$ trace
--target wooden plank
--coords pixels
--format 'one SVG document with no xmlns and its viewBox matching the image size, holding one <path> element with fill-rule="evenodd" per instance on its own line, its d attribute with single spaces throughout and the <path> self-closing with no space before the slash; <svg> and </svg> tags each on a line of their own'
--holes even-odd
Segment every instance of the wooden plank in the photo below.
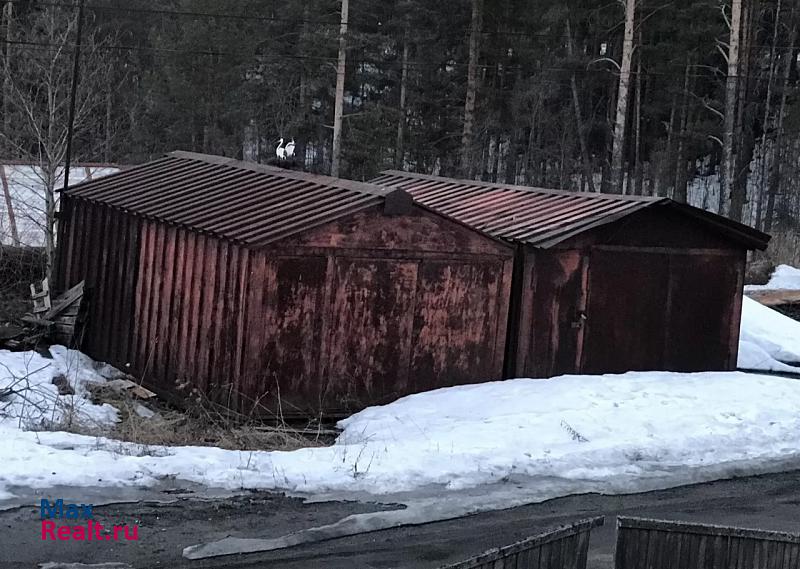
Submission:
<svg viewBox="0 0 800 569">
<path fill-rule="evenodd" d="M 766 306 L 778 306 L 788 304 L 800 304 L 800 290 L 759 290 L 755 291 L 744 291 L 746 296 Z"/>
<path fill-rule="evenodd" d="M 85 281 L 80 281 L 79 283 L 55 299 L 51 308 L 42 317 L 46 319 L 52 319 L 63 313 L 69 308 L 73 306 L 73 303 L 82 297 L 84 293 Z"/>
<path fill-rule="evenodd" d="M 629 517 L 619 517 L 618 522 L 621 527 L 646 530 L 655 529 L 661 531 L 707 535 L 720 535 L 777 541 L 784 541 L 800 544 L 800 534 L 724 526 L 686 522 L 675 522 L 663 520 Z"/>
<path fill-rule="evenodd" d="M 605 518 L 599 517 L 586 520 L 529 538 L 502 548 L 495 548 L 463 562 L 445 566 L 449 569 L 475 569 L 481 567 L 520 567 L 520 560 L 525 558 L 519 554 L 530 552 L 528 565 L 523 566 L 533 569 L 561 569 L 563 559 L 569 564 L 571 559 L 578 557 L 566 553 L 572 549 L 577 549 L 582 542 L 588 545 L 589 532 L 594 528 L 603 524 Z M 586 534 L 584 539 L 581 534 Z"/>
</svg>

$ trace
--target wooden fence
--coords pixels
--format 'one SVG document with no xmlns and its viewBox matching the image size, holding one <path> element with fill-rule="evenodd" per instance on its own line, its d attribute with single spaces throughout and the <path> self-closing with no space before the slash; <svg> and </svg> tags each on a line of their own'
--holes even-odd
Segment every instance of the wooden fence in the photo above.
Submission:
<svg viewBox="0 0 800 569">
<path fill-rule="evenodd" d="M 586 569 L 590 534 L 593 528 L 603 525 L 604 517 L 598 517 L 583 521 L 500 548 L 490 550 L 469 560 L 441 568 L 442 569 Z"/>
<path fill-rule="evenodd" d="M 800 535 L 776 532 L 637 518 L 622 518 L 618 519 L 615 569 L 798 569 L 800 565 Z"/>
</svg>

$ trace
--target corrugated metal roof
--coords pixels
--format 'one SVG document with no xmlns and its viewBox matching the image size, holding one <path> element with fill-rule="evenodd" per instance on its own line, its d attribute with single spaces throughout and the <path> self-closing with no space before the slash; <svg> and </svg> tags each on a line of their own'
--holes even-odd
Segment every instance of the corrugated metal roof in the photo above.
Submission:
<svg viewBox="0 0 800 569">
<path fill-rule="evenodd" d="M 386 171 L 371 182 L 382 187 L 401 189 L 412 195 L 415 201 L 498 238 L 545 248 L 556 244 L 589 229 L 610 223 L 642 209 L 654 206 L 668 206 L 698 218 L 749 247 L 764 249 L 769 239 L 766 234 L 712 213 L 674 202 L 668 198 L 582 193 L 455 179 L 396 171 Z"/>
<path fill-rule="evenodd" d="M 219 157 L 185 152 L 174 152 L 163 158 L 98 180 L 81 183 L 66 190 L 69 197 L 101 203 L 145 217 L 179 225 L 248 245 L 259 246 L 341 217 L 382 203 L 389 192 L 369 184 L 297 172 Z"/>
</svg>

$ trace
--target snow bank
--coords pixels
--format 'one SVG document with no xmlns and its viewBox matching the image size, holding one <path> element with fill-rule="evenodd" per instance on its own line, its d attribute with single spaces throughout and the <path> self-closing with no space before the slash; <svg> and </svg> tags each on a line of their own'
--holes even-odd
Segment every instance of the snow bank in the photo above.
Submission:
<svg viewBox="0 0 800 569">
<path fill-rule="evenodd" d="M 766 285 L 749 285 L 745 286 L 745 291 L 749 292 L 763 290 L 800 290 L 800 269 L 787 265 L 778 265 L 774 271 L 769 281 Z"/>
<path fill-rule="evenodd" d="M 745 369 L 755 369 L 783 371 L 780 364 L 800 364 L 800 323 L 745 296 L 743 302 L 740 335 L 740 350 L 738 366 Z M 800 371 L 795 368 L 789 368 L 796 372 Z"/>
<path fill-rule="evenodd" d="M 308 493 L 362 492 L 383 494 L 417 490 L 436 485 L 452 491 L 523 478 L 536 481 L 543 497 L 556 497 L 568 486 L 572 491 L 625 491 L 635 487 L 633 481 L 664 479 L 675 485 L 693 481 L 703 474 L 716 477 L 765 470 L 800 456 L 800 381 L 739 373 L 631 373 L 611 376 L 567 376 L 546 380 L 522 379 L 451 388 L 409 396 L 391 404 L 362 411 L 341 423 L 344 431 L 332 447 L 303 449 L 291 452 L 242 452 L 203 447 L 148 448 L 102 438 L 47 432 L 32 433 L 0 425 L 4 444 L 0 449 L 0 490 L 16 485 L 38 488 L 60 485 L 93 486 L 148 485 L 165 478 L 176 478 L 229 489 L 256 488 Z"/>
</svg>

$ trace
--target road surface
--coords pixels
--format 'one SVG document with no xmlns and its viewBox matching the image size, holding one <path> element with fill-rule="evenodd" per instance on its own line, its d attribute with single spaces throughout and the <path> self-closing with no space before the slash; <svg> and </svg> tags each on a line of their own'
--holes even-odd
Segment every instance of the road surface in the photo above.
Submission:
<svg viewBox="0 0 800 569">
<path fill-rule="evenodd" d="M 138 523 L 138 541 L 78 542 L 42 541 L 39 508 L 25 507 L 0 513 L 0 569 L 28 569 L 44 562 L 80 562 L 86 564 L 121 562 L 133 568 L 158 568 L 203 569 L 227 567 L 242 569 L 269 568 L 294 569 L 324 567 L 328 569 L 379 568 L 403 567 L 427 569 L 462 560 L 490 548 L 509 544 L 555 526 L 598 515 L 606 515 L 606 525 L 594 533 L 590 553 L 590 567 L 598 569 L 612 568 L 615 517 L 619 514 L 787 531 L 800 532 L 800 471 L 687 486 L 661 491 L 621 496 L 581 495 L 500 511 L 488 512 L 454 520 L 381 531 L 260 554 L 191 561 L 182 558 L 181 551 L 186 546 L 231 535 L 241 537 L 276 537 L 297 530 L 333 522 L 349 514 L 381 509 L 378 505 L 336 502 L 315 504 L 269 494 L 257 494 L 215 501 L 183 500 L 171 504 L 137 503 L 95 507 L 94 518 L 106 526 Z"/>
</svg>

